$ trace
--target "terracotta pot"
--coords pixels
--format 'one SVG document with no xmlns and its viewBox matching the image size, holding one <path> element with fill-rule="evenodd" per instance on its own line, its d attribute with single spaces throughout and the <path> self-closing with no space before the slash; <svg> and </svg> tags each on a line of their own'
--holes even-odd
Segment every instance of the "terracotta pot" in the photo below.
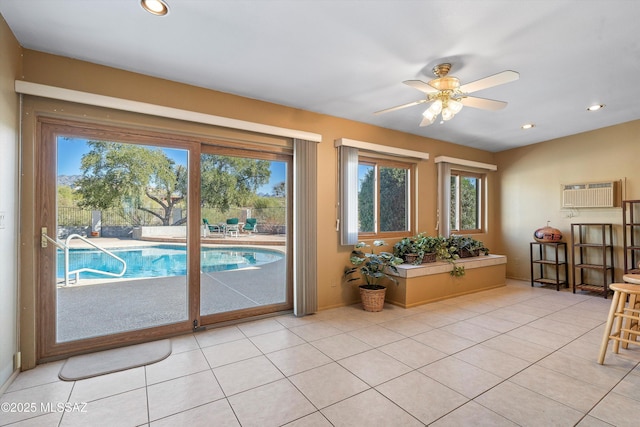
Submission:
<svg viewBox="0 0 640 427">
<path fill-rule="evenodd" d="M 548 226 L 537 229 L 533 234 L 533 236 L 536 241 L 544 243 L 547 242 L 559 242 L 562 238 L 562 233 L 558 229 Z"/>
</svg>

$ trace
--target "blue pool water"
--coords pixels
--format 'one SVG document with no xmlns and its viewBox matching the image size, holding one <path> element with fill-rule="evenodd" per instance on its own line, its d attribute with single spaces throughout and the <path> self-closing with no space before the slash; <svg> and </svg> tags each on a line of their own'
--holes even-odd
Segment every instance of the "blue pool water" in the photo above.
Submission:
<svg viewBox="0 0 640 427">
<path fill-rule="evenodd" d="M 145 278 L 175 276 L 182 276 L 187 274 L 187 260 L 185 247 L 177 245 L 159 245 L 155 246 L 120 248 L 108 249 L 127 263 L 127 270 L 122 278 Z M 284 257 L 283 253 L 273 250 L 243 247 L 215 248 L 202 247 L 201 252 L 201 271 L 206 272 L 212 272 L 238 269 L 256 266 L 280 260 Z M 121 272 L 122 264 L 113 258 L 96 249 L 71 249 L 69 255 L 70 270 L 81 268 L 89 268 L 117 273 Z M 58 249 L 57 260 L 57 278 L 64 278 L 64 253 Z M 101 278 L 109 278 L 109 276 L 86 272 L 81 272 L 80 279 Z"/>
</svg>

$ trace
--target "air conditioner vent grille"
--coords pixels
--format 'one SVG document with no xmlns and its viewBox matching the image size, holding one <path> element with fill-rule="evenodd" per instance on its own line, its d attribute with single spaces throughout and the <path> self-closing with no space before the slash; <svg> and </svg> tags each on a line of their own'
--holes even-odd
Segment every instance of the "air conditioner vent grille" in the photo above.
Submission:
<svg viewBox="0 0 640 427">
<path fill-rule="evenodd" d="M 562 208 L 579 208 L 602 207 L 616 207 L 616 181 L 609 181 L 607 182 L 564 184 L 562 186 Z"/>
</svg>

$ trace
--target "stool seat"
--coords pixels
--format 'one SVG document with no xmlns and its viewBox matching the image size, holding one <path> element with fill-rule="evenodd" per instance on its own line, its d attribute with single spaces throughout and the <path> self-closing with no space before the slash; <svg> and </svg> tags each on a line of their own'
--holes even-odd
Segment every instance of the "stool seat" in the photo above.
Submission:
<svg viewBox="0 0 640 427">
<path fill-rule="evenodd" d="M 614 292 L 616 291 L 623 292 L 629 294 L 636 294 L 636 295 L 640 294 L 640 287 L 631 283 L 614 283 L 609 285 L 609 289 L 613 290 Z"/>
<path fill-rule="evenodd" d="M 609 289 L 614 291 L 608 316 L 598 360 L 598 364 L 603 364 L 609 341 L 613 339 L 613 352 L 618 353 L 621 341 L 624 349 L 629 344 L 640 345 L 636 339 L 640 334 L 638 327 L 638 323 L 640 319 L 640 309 L 635 308 L 635 303 L 640 293 L 640 286 L 629 283 L 614 283 L 609 285 Z M 629 297 L 630 304 L 627 307 L 627 297 Z M 626 320 L 626 326 L 622 326 Z"/>
<path fill-rule="evenodd" d="M 636 285 L 640 285 L 640 274 L 625 274 L 623 277 L 623 281 L 627 283 L 635 284 Z"/>
</svg>

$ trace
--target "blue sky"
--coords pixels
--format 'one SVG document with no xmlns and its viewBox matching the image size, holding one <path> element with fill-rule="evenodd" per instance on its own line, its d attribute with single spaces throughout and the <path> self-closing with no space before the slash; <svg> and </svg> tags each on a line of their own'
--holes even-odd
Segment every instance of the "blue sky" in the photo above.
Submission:
<svg viewBox="0 0 640 427">
<path fill-rule="evenodd" d="M 57 175 L 81 175 L 80 169 L 82 156 L 90 151 L 85 139 L 58 137 L 58 158 L 57 165 L 58 171 Z M 286 174 L 286 163 L 283 162 L 271 161 L 271 175 L 269 183 L 259 188 L 257 193 L 272 193 L 273 187 L 277 184 L 285 180 Z M 187 151 L 178 149 L 164 148 L 161 147 L 164 153 L 178 164 L 187 166 Z"/>
</svg>

